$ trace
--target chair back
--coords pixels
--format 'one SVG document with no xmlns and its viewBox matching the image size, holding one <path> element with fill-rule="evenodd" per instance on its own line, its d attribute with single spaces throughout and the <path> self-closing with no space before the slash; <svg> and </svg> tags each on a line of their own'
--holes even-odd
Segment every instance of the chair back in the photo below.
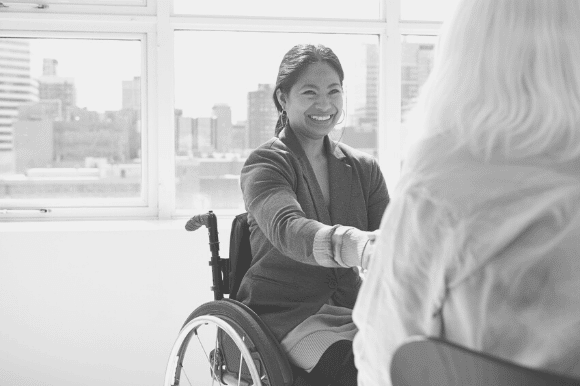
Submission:
<svg viewBox="0 0 580 386">
<path fill-rule="evenodd" d="M 464 386 L 468 385 L 479 386 L 547 386 L 551 385 L 566 386 L 580 386 L 580 380 L 541 370 L 529 368 L 454 344 L 437 338 L 417 337 L 410 340 L 399 347 L 394 354 L 390 369 L 393 386 Z"/>
<path fill-rule="evenodd" d="M 252 257 L 250 243 L 250 231 L 247 219 L 247 213 L 243 213 L 236 216 L 233 221 L 230 234 L 229 265 L 229 298 L 235 300 L 242 280 L 245 274 L 251 265 Z"/>
</svg>

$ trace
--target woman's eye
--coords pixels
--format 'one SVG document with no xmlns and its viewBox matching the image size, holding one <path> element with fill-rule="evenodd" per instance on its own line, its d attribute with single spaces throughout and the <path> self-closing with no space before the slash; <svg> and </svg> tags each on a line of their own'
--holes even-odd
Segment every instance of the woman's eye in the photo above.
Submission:
<svg viewBox="0 0 580 386">
<path fill-rule="evenodd" d="M 303 94 L 308 95 L 315 95 L 315 92 L 312 90 L 307 90 L 303 92 Z"/>
<path fill-rule="evenodd" d="M 339 89 L 334 89 L 330 91 L 330 94 L 335 94 L 343 92 Z"/>
</svg>

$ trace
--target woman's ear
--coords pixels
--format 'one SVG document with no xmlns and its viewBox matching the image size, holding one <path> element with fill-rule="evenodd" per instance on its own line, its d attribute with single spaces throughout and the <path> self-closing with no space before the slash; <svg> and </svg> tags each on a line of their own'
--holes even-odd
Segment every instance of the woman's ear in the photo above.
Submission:
<svg viewBox="0 0 580 386">
<path fill-rule="evenodd" d="M 285 110 L 286 100 L 286 95 L 278 88 L 276 91 L 276 96 L 279 103 L 282 107 L 283 110 Z"/>
</svg>

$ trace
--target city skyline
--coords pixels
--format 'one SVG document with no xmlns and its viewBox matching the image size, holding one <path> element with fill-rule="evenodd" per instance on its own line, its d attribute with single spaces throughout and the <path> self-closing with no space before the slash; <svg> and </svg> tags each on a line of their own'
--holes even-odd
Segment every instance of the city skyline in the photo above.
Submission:
<svg viewBox="0 0 580 386">
<path fill-rule="evenodd" d="M 134 58 L 132 65 L 126 58 L 137 55 L 139 42 L 133 41 L 129 42 L 109 40 L 102 41 L 69 39 L 25 39 L 30 45 L 30 67 L 31 79 L 37 81 L 44 77 L 44 61 L 51 58 L 58 67 L 58 77 L 74 79 L 76 94 L 76 106 L 99 112 L 122 110 L 124 102 L 122 94 L 118 92 L 120 84 L 124 85 L 142 78 L 140 72 L 134 70 L 141 65 L 139 59 Z M 254 72 L 263 75 L 246 77 L 237 85 L 226 81 L 215 83 L 215 79 L 220 79 L 219 73 L 220 67 L 215 68 L 214 63 L 206 60 L 200 60 L 195 63 L 205 63 L 198 71 L 188 70 L 189 75 L 181 77 L 183 67 L 189 67 L 189 62 L 176 60 L 176 88 L 175 109 L 182 110 L 184 116 L 196 117 L 211 116 L 213 107 L 220 104 L 228 105 L 232 110 L 231 114 L 233 123 L 247 120 L 247 101 L 248 93 L 257 89 L 260 84 L 274 84 L 279 59 L 276 55 L 264 56 L 277 66 L 250 65 Z M 345 97 L 349 115 L 369 103 L 376 107 L 373 95 L 370 101 L 366 83 L 370 80 L 366 72 L 375 70 L 378 63 L 369 66 L 369 60 L 377 60 L 378 58 L 369 59 L 368 47 L 373 47 L 378 52 L 378 46 L 365 40 L 359 41 L 355 40 L 334 49 L 340 57 L 340 51 L 356 48 L 362 55 L 345 55 L 350 59 L 342 60 L 345 71 Z M 73 61 L 70 52 L 77 52 L 78 44 L 89 45 L 88 51 L 94 51 L 92 57 L 87 60 L 76 60 L 86 55 L 75 55 Z M 118 59 L 113 67 L 110 61 L 102 59 L 105 48 Z M 204 48 L 212 47 L 211 39 L 197 39 L 196 44 L 205 44 Z M 91 82 L 102 84 L 99 89 L 87 88 L 88 83 L 87 78 L 92 78 Z M 214 77 L 207 77 L 207 71 L 202 70 L 213 68 L 218 75 Z M 232 36 L 239 36 L 219 31 L 220 39 L 226 39 Z M 226 83 L 225 92 L 221 93 L 221 87 L 207 87 L 214 83 L 218 85 Z M 198 37 L 215 37 L 216 32 L 205 32 Z M 428 44 L 435 44 L 435 37 L 424 37 Z M 293 37 L 306 36 L 312 38 L 313 34 L 299 34 Z M 235 97 L 230 96 L 230 89 L 236 89 Z M 201 103 L 185 102 L 192 99 L 201 100 Z M 264 38 L 264 34 L 254 33 L 254 37 Z M 404 38 L 403 44 L 416 42 Z M 373 82 L 378 82 L 377 75 L 373 75 Z M 218 93 L 210 92 L 212 88 L 220 90 Z M 108 70 L 101 65 L 109 62 Z M 232 71 L 238 76 L 244 71 Z M 207 94 L 215 94 L 215 98 L 210 98 Z M 110 67 L 116 68 L 113 74 Z M 198 80 L 205 77 L 204 83 Z M 262 67 L 271 69 L 266 72 Z M 125 55 L 117 56 L 122 51 Z M 87 91 L 92 96 L 87 98 Z M 104 76 L 94 76 L 100 73 Z M 93 66 L 88 66 L 89 61 Z"/>
<path fill-rule="evenodd" d="M 274 84 L 281 59 L 289 48 L 300 42 L 324 43 L 337 53 L 345 69 L 345 85 L 346 97 L 352 105 L 351 112 L 365 102 L 358 97 L 362 91 L 357 89 L 357 82 L 364 78 L 364 45 L 369 44 L 378 44 L 377 36 L 363 36 L 315 34 L 236 33 L 230 32 L 177 32 L 176 33 L 175 82 L 175 108 L 183 110 L 186 116 L 207 116 L 215 104 L 225 103 L 232 107 L 232 122 L 247 120 L 246 102 L 247 92 L 256 88 L 257 84 Z M 31 78 L 36 79 L 42 75 L 42 62 L 46 57 L 58 60 L 59 76 L 74 78 L 77 88 L 77 106 L 100 112 L 120 110 L 123 102 L 116 91 L 119 83 L 142 77 L 141 42 L 134 40 L 55 39 L 26 39 L 30 42 L 31 60 Z M 229 58 L 244 58 L 235 62 Z"/>
<path fill-rule="evenodd" d="M 103 113 L 107 111 L 122 110 L 122 95 L 118 91 L 124 81 L 128 81 L 141 76 L 141 42 L 132 40 L 61 39 L 24 39 L 30 41 L 30 60 L 31 78 L 38 79 L 43 73 L 43 59 L 55 59 L 58 63 L 58 76 L 74 78 L 77 92 L 76 104 L 79 107 Z"/>
<path fill-rule="evenodd" d="M 30 39 L 31 49 L 31 78 L 38 80 L 42 75 L 43 59 L 53 58 L 58 62 L 59 76 L 74 78 L 77 91 L 77 106 L 99 112 L 121 110 L 123 105 L 122 96 L 118 91 L 119 85 L 141 77 L 140 68 L 139 42 L 115 41 L 93 41 L 69 39 Z M 255 64 L 242 66 L 237 64 L 230 72 L 229 77 L 219 76 L 220 72 L 227 74 L 227 68 L 233 64 L 219 58 L 214 61 L 196 60 L 187 55 L 180 55 L 181 60 L 176 59 L 175 108 L 182 110 L 184 116 L 195 117 L 211 116 L 213 105 L 226 104 L 231 108 L 232 123 L 247 121 L 247 94 L 261 84 L 274 84 L 279 62 L 286 50 L 285 46 L 280 55 L 271 55 L 260 58 L 259 65 Z M 338 56 L 348 58 L 342 61 L 345 72 L 345 95 L 348 117 L 355 115 L 357 110 L 365 107 L 368 94 L 365 90 L 367 65 L 365 47 L 374 44 L 354 39 L 347 45 L 340 45 L 334 49 Z M 221 35 L 217 42 L 225 40 L 233 35 L 231 33 L 203 32 L 196 41 L 200 49 L 196 52 L 206 52 L 213 44 L 211 39 L 202 39 Z M 79 44 L 85 45 L 89 44 L 95 60 L 79 59 L 82 55 L 71 57 L 70 52 L 76 52 Z M 177 35 L 175 45 L 185 44 L 191 40 L 188 36 Z M 118 59 L 116 65 L 102 56 L 105 51 Z M 240 55 L 244 48 L 223 57 Z M 213 78 L 206 75 L 211 69 L 218 75 Z M 263 34 L 254 33 L 254 37 L 265 41 Z M 248 69 L 253 69 L 247 76 L 242 76 Z M 340 54 L 351 50 L 350 55 Z M 104 76 L 93 76 L 101 72 Z M 358 55 L 351 54 L 358 50 Z M 305 35 L 311 37 L 317 35 Z"/>
<path fill-rule="evenodd" d="M 180 111 L 180 117 L 196 119 L 209 118 L 221 115 L 219 128 L 213 128 L 210 141 L 217 151 L 227 152 L 229 145 L 224 145 L 228 136 L 224 134 L 236 126 L 239 132 L 240 124 L 246 125 L 250 135 L 254 132 L 255 140 L 248 136 L 245 145 L 251 148 L 266 140 L 272 130 L 267 125 L 273 126 L 275 121 L 256 124 L 256 119 L 249 123 L 249 115 L 257 116 L 252 107 L 252 95 L 265 87 L 265 94 L 261 90 L 259 111 L 261 115 L 275 116 L 276 112 L 271 99 L 273 83 L 254 83 L 255 79 L 251 79 L 245 83 L 252 84 L 242 92 L 244 100 L 238 110 L 245 110 L 244 120 L 236 119 L 234 112 L 236 107 L 229 103 L 205 98 L 205 111 L 198 109 L 180 109 L 176 105 L 176 111 Z M 358 86 L 357 96 L 358 105 L 354 108 L 345 103 L 349 111 L 345 125 L 362 127 L 365 131 L 376 130 L 378 114 L 377 98 L 378 76 L 378 46 L 372 44 L 355 41 L 356 45 L 363 49 L 364 55 L 359 56 L 358 65 L 359 76 L 356 82 Z M 51 99 L 48 87 L 52 84 L 60 88 L 67 85 L 72 86 L 71 101 L 62 100 L 63 116 L 66 109 L 78 106 L 88 111 L 98 111 L 98 109 L 83 107 L 76 97 L 79 81 L 68 73 L 71 65 L 56 55 L 47 58 L 36 55 L 30 52 L 30 70 L 39 74 L 34 77 L 39 88 L 40 99 Z M 402 60 L 402 106 L 404 114 L 407 106 L 417 94 L 419 86 L 424 82 L 431 68 L 434 43 L 432 37 L 430 42 L 417 43 L 404 41 Z M 118 111 L 128 107 L 139 108 L 142 78 L 137 76 L 127 79 L 123 77 L 116 81 L 114 92 L 110 93 L 109 97 L 100 99 L 117 99 L 117 109 L 107 111 Z M 414 58 L 414 51 L 422 52 L 422 47 L 427 47 L 430 51 L 424 59 Z M 408 77 L 408 70 L 416 67 L 421 74 L 413 80 Z M 227 110 L 227 123 L 223 113 L 216 113 L 216 106 L 225 106 Z M 206 96 L 204 92 L 189 92 L 188 95 L 201 95 Z M 47 43 L 55 43 L 54 38 Z M 418 62 L 425 60 L 428 62 L 422 64 Z M 190 113 L 199 111 L 198 115 Z M 195 143 L 201 143 L 198 138 Z M 236 144 L 236 148 L 243 147 Z M 344 68 L 350 65 L 345 63 Z M 46 52 L 51 54 L 59 52 L 55 52 Z M 57 40 L 59 44 L 64 42 Z M 30 40 L 25 41 L 32 44 Z"/>
</svg>

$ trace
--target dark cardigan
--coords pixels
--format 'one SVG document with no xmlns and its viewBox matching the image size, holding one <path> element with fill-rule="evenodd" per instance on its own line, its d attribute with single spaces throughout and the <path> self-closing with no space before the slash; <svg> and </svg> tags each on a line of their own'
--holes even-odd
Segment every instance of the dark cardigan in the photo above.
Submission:
<svg viewBox="0 0 580 386">
<path fill-rule="evenodd" d="M 376 160 L 367 154 L 340 143 L 335 143 L 325 136 L 325 146 L 327 150 L 330 188 L 330 209 L 326 206 L 313 170 L 297 138 L 291 129 L 282 130 L 278 138 L 273 138 L 252 152 L 241 171 L 241 184 L 251 232 L 250 238 L 253 257 L 252 264 L 241 284 L 237 297 L 256 312 L 280 340 L 290 331 L 308 317 L 314 314 L 332 298 L 333 304 L 353 309 L 361 282 L 356 268 L 327 268 L 318 265 L 312 255 L 314 238 L 317 231 L 328 225 L 353 226 L 361 230 L 372 231 L 378 229 L 389 198 L 385 182 Z"/>
</svg>

